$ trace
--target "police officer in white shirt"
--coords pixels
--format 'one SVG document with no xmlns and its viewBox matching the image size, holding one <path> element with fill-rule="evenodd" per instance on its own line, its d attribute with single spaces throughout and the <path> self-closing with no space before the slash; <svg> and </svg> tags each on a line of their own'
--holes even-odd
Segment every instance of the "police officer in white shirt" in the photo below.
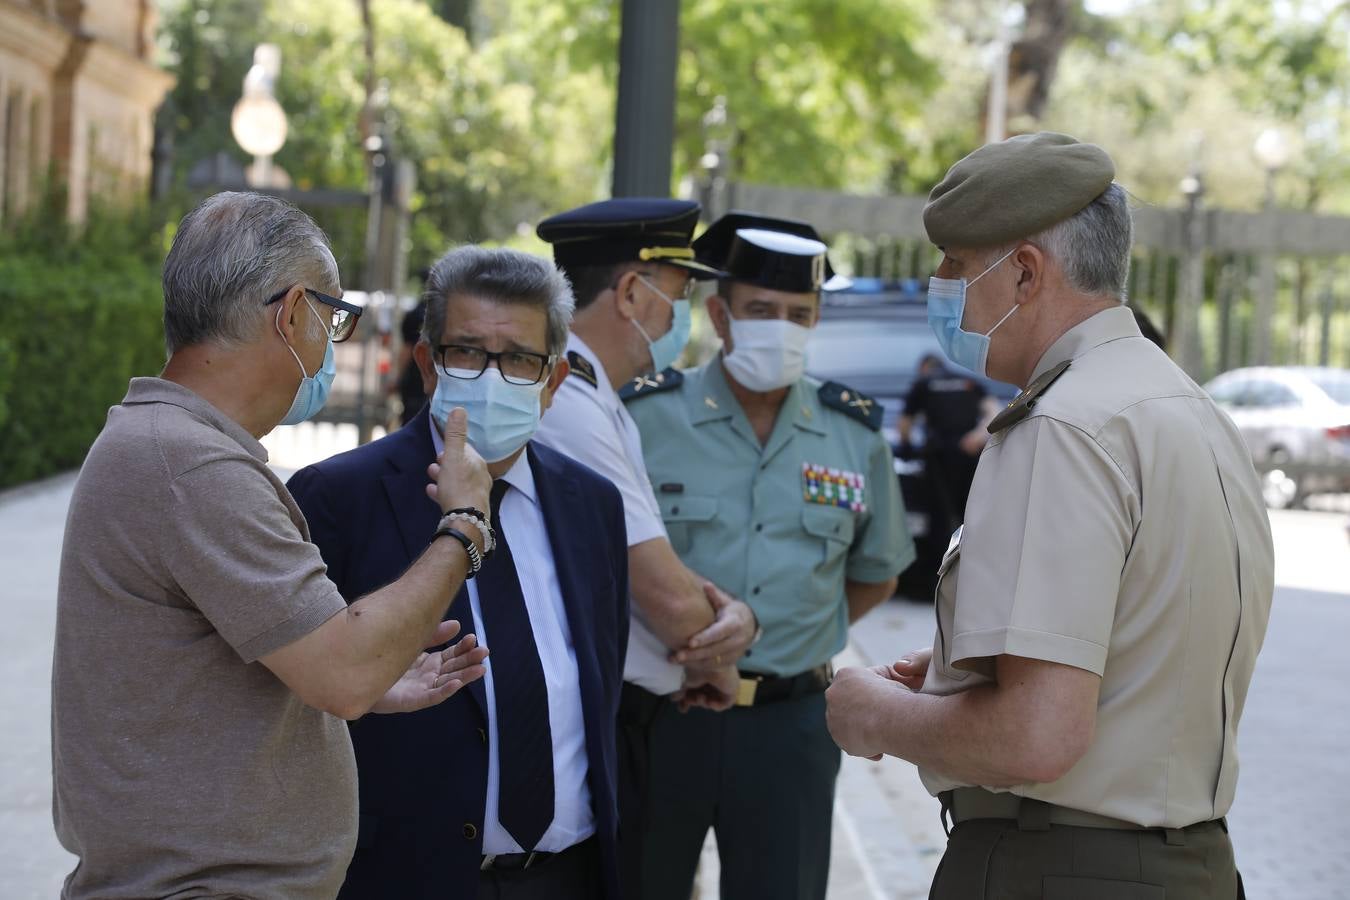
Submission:
<svg viewBox="0 0 1350 900">
<path fill-rule="evenodd" d="M 670 544 L 644 463 L 640 436 L 616 391 L 640 376 L 653 377 L 676 361 L 689 337 L 692 278 L 715 278 L 719 272 L 696 262 L 689 242 L 700 212 L 697 202 L 668 199 L 620 198 L 595 203 L 551 217 L 538 226 L 539 237 L 553 245 L 555 261 L 571 280 L 577 308 L 566 353 L 571 369 L 535 437 L 591 467 L 614 482 L 623 496 L 629 547 L 629 570 L 633 604 L 631 629 L 619 719 L 621 853 L 626 892 L 637 897 L 649 726 L 664 704 L 672 701 L 726 710 L 732 704 L 739 681 L 737 663 L 758 635 L 758 624 L 750 607 L 715 588 L 682 564 Z"/>
</svg>

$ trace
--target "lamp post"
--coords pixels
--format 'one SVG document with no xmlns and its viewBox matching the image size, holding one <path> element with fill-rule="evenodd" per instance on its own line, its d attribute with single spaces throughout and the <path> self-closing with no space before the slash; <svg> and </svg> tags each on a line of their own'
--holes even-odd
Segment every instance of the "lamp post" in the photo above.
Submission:
<svg viewBox="0 0 1350 900">
<path fill-rule="evenodd" d="M 1179 188 L 1185 199 L 1185 230 L 1184 243 L 1186 254 L 1183 260 L 1179 289 L 1178 302 L 1174 317 L 1171 342 L 1179 367 L 1198 379 L 1203 362 L 1199 339 L 1198 318 L 1203 299 L 1204 279 L 1204 220 L 1201 213 L 1204 190 L 1203 176 L 1197 162 L 1179 184 Z"/>
<path fill-rule="evenodd" d="M 255 47 L 253 64 L 244 78 L 242 96 L 233 109 L 231 119 L 231 132 L 242 149 L 254 157 L 254 163 L 248 172 L 248 180 L 251 187 L 264 188 L 273 186 L 272 157 L 285 143 L 288 125 L 285 113 L 273 94 L 281 60 L 280 48 L 272 44 L 261 44 Z"/>
<path fill-rule="evenodd" d="M 1259 288 L 1252 330 L 1253 336 L 1253 357 L 1251 362 L 1257 365 L 1265 365 L 1271 362 L 1271 331 L 1277 290 L 1275 272 L 1275 240 L 1277 228 L 1275 202 L 1275 185 L 1277 173 L 1288 163 L 1290 151 L 1283 132 L 1274 128 L 1267 128 L 1260 133 L 1253 144 L 1253 155 L 1266 172 L 1263 211 L 1265 240 L 1259 263 Z"/>
<path fill-rule="evenodd" d="M 704 215 L 708 222 L 716 220 L 729 206 L 727 193 L 731 175 L 731 156 L 735 138 L 734 126 L 729 115 L 725 96 L 718 96 L 709 110 L 702 118 L 702 128 L 704 140 L 704 153 L 699 160 L 705 174 L 706 193 L 703 199 Z"/>
</svg>

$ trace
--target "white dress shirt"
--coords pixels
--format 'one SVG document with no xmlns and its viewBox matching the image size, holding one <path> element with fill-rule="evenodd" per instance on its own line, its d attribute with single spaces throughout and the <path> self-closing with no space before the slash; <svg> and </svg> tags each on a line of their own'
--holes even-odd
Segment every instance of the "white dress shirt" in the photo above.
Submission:
<svg viewBox="0 0 1350 900">
<path fill-rule="evenodd" d="M 503 478 L 510 486 L 501 500 L 501 522 L 492 525 L 507 536 L 546 681 L 553 754 L 555 807 L 553 821 L 534 850 L 558 853 L 592 836 L 596 829 L 590 789 L 578 665 L 549 538 L 526 453 L 522 453 Z M 484 679 L 488 715 L 489 761 L 483 834 L 483 854 L 520 853 L 523 849 L 499 822 L 500 765 L 492 658 L 489 654 Z M 477 580 L 466 582 L 479 644 L 491 650 L 491 635 L 485 631 Z M 430 421 L 437 456 L 443 450 L 443 440 L 435 423 Z"/>
<path fill-rule="evenodd" d="M 535 439 L 589 466 L 615 484 L 623 498 L 628 546 L 668 537 L 644 462 L 640 433 L 594 352 L 574 333 L 569 335 L 567 350 L 579 354 L 593 365 L 598 384 L 594 386 L 580 377 L 569 376 L 557 390 L 550 408 L 541 419 Z M 641 610 L 634 604 L 631 610 L 630 636 L 623 679 L 657 694 L 669 694 L 679 690 L 683 683 L 683 668 L 669 661 L 669 649 L 650 629 Z"/>
</svg>

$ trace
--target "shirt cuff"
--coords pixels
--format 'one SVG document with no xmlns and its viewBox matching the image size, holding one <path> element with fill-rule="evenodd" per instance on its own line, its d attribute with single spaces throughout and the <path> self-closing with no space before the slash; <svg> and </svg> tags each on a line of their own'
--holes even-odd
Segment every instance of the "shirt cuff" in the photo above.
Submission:
<svg viewBox="0 0 1350 900">
<path fill-rule="evenodd" d="M 1100 676 L 1103 672 L 1107 654 L 1107 647 L 1080 638 L 1012 626 L 956 634 L 952 640 L 951 664 L 968 670 L 973 666 L 959 666 L 961 662 L 1005 655 L 1011 655 L 1066 665 L 1086 670 Z"/>
</svg>

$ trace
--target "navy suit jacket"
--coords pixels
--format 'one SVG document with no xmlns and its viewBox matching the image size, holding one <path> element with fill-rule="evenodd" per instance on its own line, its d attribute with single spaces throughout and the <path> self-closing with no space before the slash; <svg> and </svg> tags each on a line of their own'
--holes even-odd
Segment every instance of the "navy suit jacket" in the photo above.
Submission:
<svg viewBox="0 0 1350 900">
<path fill-rule="evenodd" d="M 360 823 L 357 847 L 340 898 L 437 898 L 477 896 L 488 768 L 486 697 L 481 679 L 437 706 L 409 714 L 369 715 L 349 724 L 359 772 Z M 591 793 L 602 863 L 601 879 L 607 900 L 618 900 L 616 719 L 628 633 L 629 599 L 626 536 L 620 493 L 608 480 L 581 464 L 546 447 L 532 443 L 526 448 L 554 558 L 578 665 Z M 397 579 L 427 547 L 440 518 L 439 507 L 425 494 L 426 468 L 435 458 L 427 407 L 396 433 L 297 472 L 287 485 L 304 513 L 333 580 L 349 603 Z M 467 592 L 461 588 L 445 616 L 460 621 L 463 635 L 476 631 Z"/>
</svg>

